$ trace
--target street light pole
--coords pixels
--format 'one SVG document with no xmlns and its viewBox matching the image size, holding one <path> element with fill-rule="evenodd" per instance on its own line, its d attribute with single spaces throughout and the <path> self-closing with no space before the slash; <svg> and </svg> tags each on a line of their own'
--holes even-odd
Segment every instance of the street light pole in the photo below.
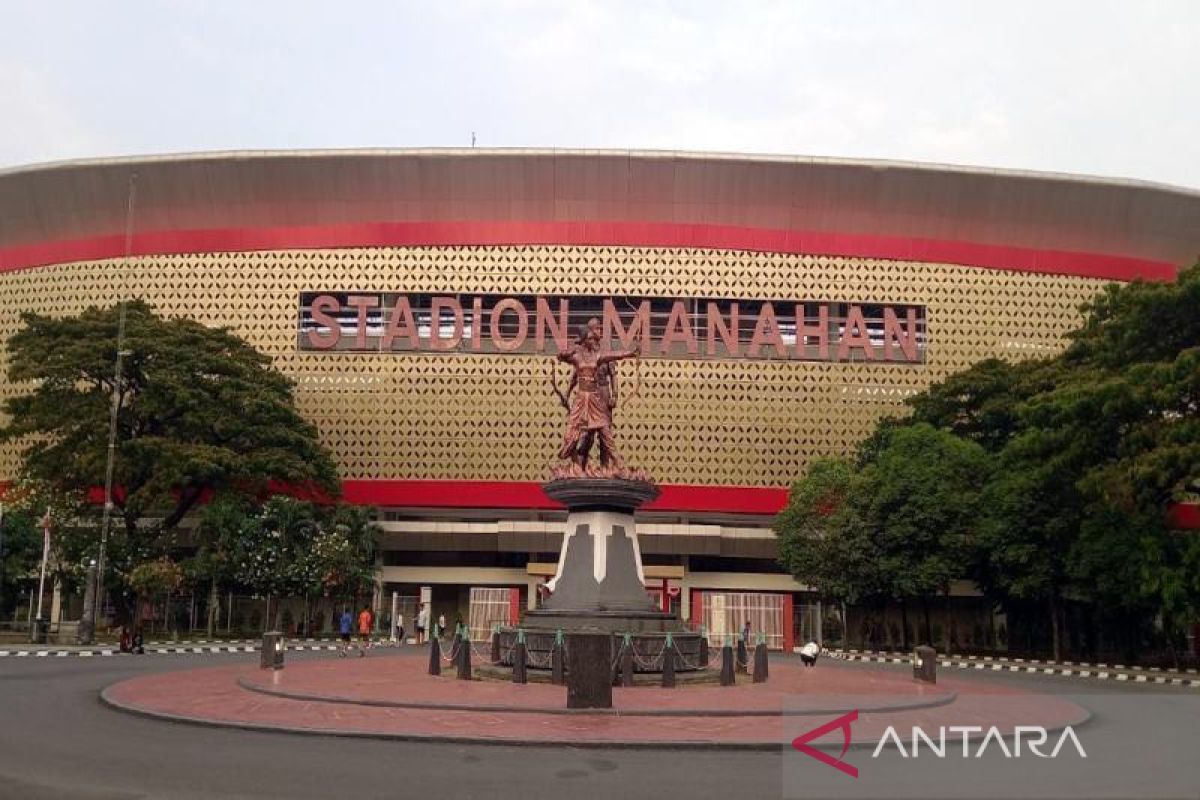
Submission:
<svg viewBox="0 0 1200 800">
<path fill-rule="evenodd" d="M 104 505 L 102 519 L 100 544 L 96 569 L 96 601 L 92 609 L 91 622 L 94 631 L 99 607 L 103 605 L 103 590 L 106 565 L 106 552 L 113 508 L 113 488 L 118 417 L 122 398 L 121 387 L 123 368 L 126 321 L 126 302 L 127 286 L 122 286 L 118 312 L 118 325 L 106 460 Z M 135 206 L 137 174 L 135 170 L 129 176 L 127 198 L 123 273 L 127 275 L 132 248 L 133 224 Z"/>
</svg>

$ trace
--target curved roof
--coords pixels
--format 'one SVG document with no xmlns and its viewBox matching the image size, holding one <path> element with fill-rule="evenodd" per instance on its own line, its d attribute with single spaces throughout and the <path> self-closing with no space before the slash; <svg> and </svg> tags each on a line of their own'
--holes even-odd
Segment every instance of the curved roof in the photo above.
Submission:
<svg viewBox="0 0 1200 800">
<path fill-rule="evenodd" d="M 67 162 L 0 170 L 0 269 L 17 269 L 55 262 L 124 255 L 131 175 L 137 175 L 129 252 L 143 253 L 400 244 L 473 244 L 574 243 L 712 247 L 902 258 L 1119 278 L 1167 278 L 1200 256 L 1200 192 L 1148 182 L 910 163 L 673 152 L 559 150 L 436 149 L 209 153 Z"/>
</svg>

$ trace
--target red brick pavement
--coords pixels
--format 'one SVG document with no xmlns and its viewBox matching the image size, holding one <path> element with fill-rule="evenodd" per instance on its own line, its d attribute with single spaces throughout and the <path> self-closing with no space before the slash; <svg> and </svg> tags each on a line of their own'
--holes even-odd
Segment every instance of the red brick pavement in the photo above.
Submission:
<svg viewBox="0 0 1200 800">
<path fill-rule="evenodd" d="M 816 726 L 843 710 L 900 702 L 937 702 L 953 696 L 953 702 L 918 709 L 862 713 L 854 729 L 855 743 L 875 742 L 889 724 L 906 731 L 912 726 L 995 725 L 1006 731 L 1016 724 L 1053 727 L 1082 722 L 1088 714 L 1081 707 L 1057 698 L 998 686 L 944 679 L 935 687 L 923 686 L 893 672 L 824 663 L 811 670 L 785 662 L 773 664 L 768 685 L 739 684 L 735 687 L 691 686 L 672 690 L 644 687 L 614 689 L 614 707 L 619 713 L 565 713 L 565 688 L 542 684 L 518 685 L 423 675 L 424 659 L 414 656 L 299 662 L 275 673 L 247 664 L 150 675 L 123 681 L 105 689 L 104 699 L 119 708 L 151 715 L 214 724 L 297 732 L 505 743 L 746 746 L 780 747 L 799 731 Z M 416 702 L 545 709 L 530 713 L 381 706 L 293 699 L 250 691 L 238 684 L 239 679 L 269 688 L 376 702 Z M 719 716 L 703 712 L 798 710 L 815 708 L 830 711 L 810 717 L 756 716 Z M 670 716 L 630 716 L 628 711 L 666 711 Z"/>
</svg>

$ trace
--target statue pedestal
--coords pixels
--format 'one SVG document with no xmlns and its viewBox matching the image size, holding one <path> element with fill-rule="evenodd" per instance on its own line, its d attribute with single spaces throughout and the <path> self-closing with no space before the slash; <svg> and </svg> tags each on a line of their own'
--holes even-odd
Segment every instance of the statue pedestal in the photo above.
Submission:
<svg viewBox="0 0 1200 800">
<path fill-rule="evenodd" d="M 601 620 L 654 619 L 667 616 L 656 609 L 646 593 L 634 516 L 637 507 L 659 495 L 658 488 L 645 481 L 597 478 L 563 478 L 551 481 L 543 486 L 546 495 L 566 505 L 569 511 L 556 574 L 546 586 L 552 591 L 540 611 L 534 613 L 539 619 L 552 616 L 594 617 L 597 627 L 605 627 Z"/>
<path fill-rule="evenodd" d="M 660 491 L 650 482 L 629 477 L 559 477 L 543 485 L 546 495 L 568 507 L 568 517 L 556 573 L 548 585 L 551 591 L 539 610 L 527 612 L 522 622 L 531 664 L 549 664 L 557 630 L 566 635 L 567 671 L 571 671 L 572 634 L 591 634 L 607 641 L 606 671 L 623 647 L 632 647 L 639 672 L 660 672 L 668 633 L 677 656 L 674 663 L 681 672 L 705 667 L 700 662 L 700 637 L 675 616 L 661 611 L 646 592 L 634 516 L 636 508 L 656 498 Z M 510 653 L 516 630 L 508 629 L 500 631 L 501 653 Z M 601 647 L 591 639 L 588 648 Z"/>
</svg>

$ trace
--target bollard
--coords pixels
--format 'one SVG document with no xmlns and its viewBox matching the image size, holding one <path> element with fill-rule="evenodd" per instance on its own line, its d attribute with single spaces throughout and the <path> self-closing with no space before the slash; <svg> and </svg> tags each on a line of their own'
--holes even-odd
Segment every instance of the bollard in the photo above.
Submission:
<svg viewBox="0 0 1200 800">
<path fill-rule="evenodd" d="M 282 669 L 284 665 L 285 644 L 283 634 L 278 631 L 270 631 L 263 634 L 262 643 L 260 651 L 260 668 Z"/>
<path fill-rule="evenodd" d="M 524 630 L 517 630 L 517 641 L 513 648 L 512 669 L 512 682 L 520 684 L 527 684 L 527 647 Z"/>
<path fill-rule="evenodd" d="M 499 664 L 501 660 L 500 635 L 500 629 L 498 624 L 494 624 L 492 629 L 490 661 L 494 664 Z"/>
<path fill-rule="evenodd" d="M 624 636 L 620 661 L 620 671 L 621 685 L 627 687 L 632 687 L 634 683 L 634 647 L 632 641 L 631 634 L 626 633 Z"/>
<path fill-rule="evenodd" d="M 734 685 L 735 681 L 734 662 L 734 653 L 731 641 L 727 634 L 722 650 L 722 660 L 720 678 L 720 685 L 725 686 Z"/>
<path fill-rule="evenodd" d="M 737 661 L 736 666 L 738 671 L 749 672 L 749 661 L 745 636 L 739 632 L 737 642 Z"/>
<path fill-rule="evenodd" d="M 456 639 L 458 650 L 456 661 L 457 663 L 457 678 L 460 680 L 472 680 L 471 643 L 469 632 L 464 624 L 460 633 L 456 633 Z"/>
<path fill-rule="evenodd" d="M 754 654 L 753 683 L 762 683 L 767 681 L 768 677 L 768 656 L 766 643 L 760 635 L 759 640 L 755 647 Z"/>
<path fill-rule="evenodd" d="M 936 684 L 937 652 L 933 647 L 923 645 L 915 648 L 913 662 L 913 676 L 915 680 Z"/>
<path fill-rule="evenodd" d="M 613 641 L 610 635 L 597 633 L 571 633 L 571 647 L 565 648 L 567 693 L 567 708 L 612 708 L 612 681 L 611 667 L 613 656 Z"/>
<path fill-rule="evenodd" d="M 430 648 L 430 656 L 428 670 L 428 674 L 436 676 L 441 675 L 441 652 L 438 637 L 434 636 L 429 638 Z"/>
<path fill-rule="evenodd" d="M 664 643 L 662 659 L 662 675 L 661 686 L 667 688 L 674 688 L 676 685 L 675 668 L 675 658 L 676 656 L 672 634 L 668 632 Z"/>
<path fill-rule="evenodd" d="M 551 653 L 551 665 L 552 669 L 551 680 L 552 684 L 557 685 L 563 685 L 565 681 L 564 672 L 564 666 L 565 656 L 564 652 L 565 642 L 563 630 L 560 628 L 556 631 L 555 640 Z"/>
</svg>

